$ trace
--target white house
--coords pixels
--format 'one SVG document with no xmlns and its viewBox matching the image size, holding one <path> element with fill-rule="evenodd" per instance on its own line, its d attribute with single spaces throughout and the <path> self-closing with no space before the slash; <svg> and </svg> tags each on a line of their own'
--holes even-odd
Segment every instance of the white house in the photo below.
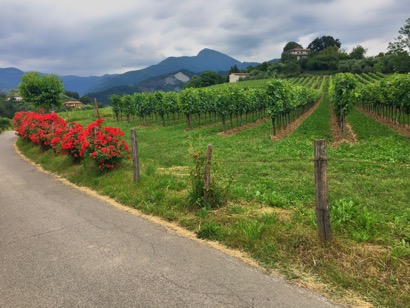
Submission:
<svg viewBox="0 0 410 308">
<path fill-rule="evenodd" d="M 22 102 L 23 100 L 24 99 L 20 96 L 18 95 L 14 95 L 10 97 L 6 100 L 10 100 L 13 99 L 18 102 Z"/>
<path fill-rule="evenodd" d="M 310 51 L 310 49 L 299 48 L 296 48 L 289 50 L 289 53 L 294 55 L 298 58 L 296 59 L 299 60 L 303 58 L 307 57 Z"/>
<path fill-rule="evenodd" d="M 75 100 L 71 100 L 63 103 L 65 108 L 69 108 L 80 109 L 82 106 L 83 105 L 82 102 Z"/>
<path fill-rule="evenodd" d="M 239 81 L 239 79 L 246 77 L 250 75 L 249 73 L 231 73 L 229 76 L 229 82 L 231 83 Z"/>
</svg>

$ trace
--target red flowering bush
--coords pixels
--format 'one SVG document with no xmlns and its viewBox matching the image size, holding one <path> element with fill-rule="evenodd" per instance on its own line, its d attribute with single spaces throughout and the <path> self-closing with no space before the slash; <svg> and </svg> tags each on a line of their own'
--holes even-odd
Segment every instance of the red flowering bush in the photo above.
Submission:
<svg viewBox="0 0 410 308">
<path fill-rule="evenodd" d="M 86 139 L 88 150 L 91 156 L 95 161 L 100 170 L 105 170 L 114 169 L 125 158 L 129 159 L 130 151 L 129 147 L 125 140 L 121 139 L 124 134 L 119 128 L 109 127 L 101 128 L 102 119 L 100 122 L 97 121 L 91 124 L 86 130 Z"/>
<path fill-rule="evenodd" d="M 31 112 L 17 112 L 14 118 L 13 124 L 16 128 L 16 134 L 20 136 L 25 139 L 29 140 L 35 144 L 40 145 L 44 150 L 48 149 L 52 147 L 52 140 L 56 138 L 61 138 L 61 136 L 66 129 L 66 122 L 56 114 L 54 113 L 47 114 Z"/>
<path fill-rule="evenodd" d="M 67 131 L 67 125 L 64 119 L 60 118 L 56 113 L 51 113 L 49 114 L 44 114 L 40 120 L 41 133 L 38 137 L 40 141 L 40 145 L 45 149 L 52 148 L 56 153 L 59 149 L 55 145 L 59 144 L 61 138 Z M 54 143 L 54 147 L 53 146 Z"/>
<path fill-rule="evenodd" d="M 62 137 L 60 141 L 56 140 L 56 145 L 54 145 L 60 149 L 55 152 L 61 151 L 61 154 L 68 155 L 72 158 L 73 162 L 79 162 L 83 157 L 84 151 L 81 151 L 82 147 L 82 141 L 84 138 L 83 128 L 81 124 L 73 123 L 71 127 Z"/>
<path fill-rule="evenodd" d="M 30 134 L 29 127 L 28 127 L 30 123 L 29 118 L 29 112 L 16 112 L 12 123 L 16 130 L 16 135 L 17 135 L 25 139 L 31 140 L 29 138 L 29 132 Z"/>
<path fill-rule="evenodd" d="M 120 164 L 122 160 L 129 157 L 130 152 L 127 142 L 121 138 L 124 134 L 120 129 L 112 127 L 101 127 L 104 120 L 100 119 L 95 121 L 90 124 L 84 129 L 81 124 L 74 123 L 68 128 L 66 122 L 55 113 L 47 114 L 31 112 L 17 112 L 13 121 L 17 135 L 34 143 L 41 146 L 45 150 L 51 148 L 57 153 L 71 156 L 74 162 L 79 162 L 85 157 L 89 155 L 96 162 L 97 166 L 100 170 L 109 170 L 113 169 Z"/>
</svg>

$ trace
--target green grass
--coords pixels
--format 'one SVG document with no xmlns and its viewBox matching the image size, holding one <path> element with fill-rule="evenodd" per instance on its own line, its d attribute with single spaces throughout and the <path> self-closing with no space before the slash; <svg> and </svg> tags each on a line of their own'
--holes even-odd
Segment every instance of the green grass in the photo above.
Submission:
<svg viewBox="0 0 410 308">
<path fill-rule="evenodd" d="M 129 160 L 118 170 L 100 175 L 95 169 L 92 161 L 86 160 L 84 164 L 72 166 L 68 159 L 48 152 L 41 154 L 38 149 L 20 140 L 18 144 L 24 153 L 32 159 L 40 162 L 47 169 L 60 174 L 79 185 L 87 186 L 126 205 L 180 224 L 189 230 L 197 232 L 199 237 L 219 241 L 228 247 L 237 248 L 247 252 L 263 266 L 279 270 L 290 279 L 309 279 L 324 284 L 331 295 L 344 303 L 352 303 L 355 294 L 378 306 L 405 307 L 409 300 L 410 286 L 410 211 L 408 206 L 410 198 L 410 141 L 354 110 L 348 118 L 359 142 L 353 145 L 343 144 L 336 148 L 331 147 L 330 113 L 327 94 L 322 104 L 300 127 L 287 138 L 277 141 L 270 140 L 270 122 L 224 137 L 218 135 L 221 129 L 219 125 L 187 131 L 185 123 L 164 127 L 154 124 L 144 127 L 138 126 L 139 122 L 115 122 L 110 108 L 102 109 L 107 125 L 120 127 L 129 141 L 130 127 L 137 126 L 141 168 L 141 180 L 139 184 L 133 184 L 132 165 Z M 189 172 L 194 165 L 193 153 L 204 151 L 209 143 L 213 144 L 214 172 L 221 183 L 230 182 L 229 203 L 220 209 L 197 208 L 188 204 Z M 316 235 L 313 158 L 313 142 L 316 138 L 328 140 L 328 184 L 334 240 L 330 245 L 321 244 Z M 93 112 L 70 112 L 70 118 L 85 124 L 93 120 Z"/>
</svg>

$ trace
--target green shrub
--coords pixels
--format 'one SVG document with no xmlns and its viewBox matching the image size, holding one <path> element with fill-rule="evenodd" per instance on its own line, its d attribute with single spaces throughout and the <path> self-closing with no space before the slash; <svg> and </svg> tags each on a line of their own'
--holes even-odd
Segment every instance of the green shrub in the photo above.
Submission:
<svg viewBox="0 0 410 308">
<path fill-rule="evenodd" d="M 188 198 L 189 205 L 199 209 L 204 207 L 208 209 L 213 208 L 219 208 L 226 203 L 230 183 L 225 182 L 220 177 L 217 181 L 217 176 L 221 176 L 218 172 L 218 165 L 213 162 L 211 166 L 211 179 L 208 191 L 204 185 L 204 174 L 205 170 L 206 156 L 204 152 L 200 152 L 193 154 L 194 165 L 190 172 L 190 184 Z"/>
<path fill-rule="evenodd" d="M 368 210 L 366 206 L 362 207 L 350 200 L 341 199 L 336 201 L 334 205 L 331 208 L 331 220 L 332 228 L 338 232 L 350 235 L 354 240 L 359 242 L 368 240 L 374 237 L 376 229 L 376 220 L 373 214 Z"/>
<path fill-rule="evenodd" d="M 11 127 L 11 120 L 7 118 L 1 117 L 0 118 L 0 132 L 7 129 Z"/>
<path fill-rule="evenodd" d="M 209 222 L 204 223 L 200 230 L 197 233 L 197 237 L 202 239 L 217 240 L 221 238 L 221 229 L 219 224 L 213 221 Z"/>
</svg>

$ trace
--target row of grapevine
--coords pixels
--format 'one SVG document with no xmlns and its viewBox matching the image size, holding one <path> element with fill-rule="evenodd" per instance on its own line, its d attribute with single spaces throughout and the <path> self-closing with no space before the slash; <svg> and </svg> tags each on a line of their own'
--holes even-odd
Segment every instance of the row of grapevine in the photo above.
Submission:
<svg viewBox="0 0 410 308">
<path fill-rule="evenodd" d="M 373 74 L 368 77 L 360 75 L 354 75 L 350 73 L 337 74 L 332 79 L 330 87 L 332 98 L 332 103 L 338 119 L 338 122 L 342 135 L 345 131 L 345 117 L 356 103 L 360 104 L 364 109 L 389 119 L 397 123 L 405 125 L 410 123 L 410 74 L 396 74 L 391 76 L 385 77 L 381 75 Z"/>
<path fill-rule="evenodd" d="M 373 83 L 364 85 L 360 89 L 360 103 L 363 108 L 369 111 L 400 124 L 410 124 L 410 74 L 396 74 L 391 76 L 390 76 Z"/>
<path fill-rule="evenodd" d="M 362 74 L 354 74 L 354 76 L 357 80 L 360 83 L 358 84 L 364 85 L 374 82 L 374 81 L 367 79 L 369 78 L 363 77 L 366 75 Z"/>
<path fill-rule="evenodd" d="M 293 120 L 313 106 L 320 96 L 320 92 L 306 87 L 293 85 L 281 79 L 276 79 L 269 83 L 267 89 L 268 103 L 268 112 L 271 116 L 273 133 L 275 136 L 277 128 L 284 128 Z M 292 114 L 294 117 L 292 120 Z"/>
<path fill-rule="evenodd" d="M 284 80 L 274 79 L 269 82 L 264 81 L 265 87 L 243 87 L 235 85 L 226 85 L 222 87 L 198 88 L 187 88 L 178 93 L 174 92 L 135 93 L 131 95 L 118 96 L 114 94 L 110 98 L 113 110 L 118 120 L 123 113 L 129 122 L 131 116 L 138 116 L 144 124 L 146 118 L 155 115 L 160 117 L 163 125 L 165 125 L 165 116 L 172 114 L 174 120 L 176 114 L 181 113 L 185 115 L 189 128 L 192 128 L 192 116 L 196 116 L 200 120 L 202 115 L 215 121 L 221 121 L 223 129 L 226 130 L 226 122 L 230 119 L 231 125 L 235 117 L 238 126 L 242 125 L 243 116 L 247 119 L 249 115 L 259 118 L 268 114 L 272 117 L 273 130 L 287 126 L 291 120 L 297 117 L 313 104 L 320 97 L 320 92 L 304 87 L 292 85 Z"/>
<path fill-rule="evenodd" d="M 304 86 L 309 88 L 318 89 L 320 88 L 323 81 L 324 81 L 324 77 L 322 76 L 306 76 L 304 77 L 294 77 L 287 79 L 291 84 L 297 85 Z"/>
<path fill-rule="evenodd" d="M 337 73 L 331 81 L 329 89 L 332 100 L 333 108 L 336 114 L 341 135 L 345 135 L 346 125 L 346 117 L 354 105 L 356 101 L 357 97 L 357 93 L 355 90 L 358 85 L 358 81 L 354 75 L 350 73 Z"/>
</svg>

